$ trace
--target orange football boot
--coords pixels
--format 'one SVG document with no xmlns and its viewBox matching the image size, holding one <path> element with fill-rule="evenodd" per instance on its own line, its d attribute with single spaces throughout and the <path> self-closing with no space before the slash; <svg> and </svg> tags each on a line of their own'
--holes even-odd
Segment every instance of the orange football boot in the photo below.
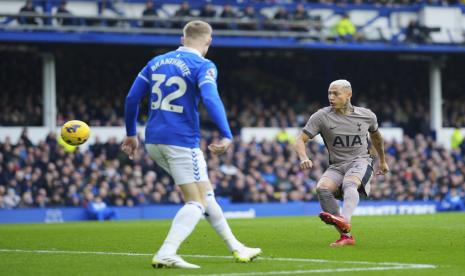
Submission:
<svg viewBox="0 0 465 276">
<path fill-rule="evenodd" d="M 346 221 L 343 217 L 330 214 L 330 213 L 325 212 L 321 212 L 319 215 L 320 219 L 327 224 L 334 225 L 338 228 L 341 232 L 346 233 L 350 232 L 351 228 L 351 225 L 348 223 Z"/>
<path fill-rule="evenodd" d="M 339 247 L 349 245 L 355 245 L 355 240 L 353 236 L 350 236 L 350 237 L 343 234 L 339 237 L 341 238 L 336 241 L 330 244 L 331 247 Z"/>
</svg>

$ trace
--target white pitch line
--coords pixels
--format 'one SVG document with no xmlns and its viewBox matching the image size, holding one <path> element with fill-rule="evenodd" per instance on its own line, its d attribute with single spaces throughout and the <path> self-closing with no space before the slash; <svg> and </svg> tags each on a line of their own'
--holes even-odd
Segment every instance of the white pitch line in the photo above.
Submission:
<svg viewBox="0 0 465 276">
<path fill-rule="evenodd" d="M 110 255 L 131 256 L 151 256 L 154 254 L 144 253 L 137 253 L 115 252 L 109 252 L 87 251 L 76 251 L 54 250 L 34 250 L 12 249 L 0 249 L 0 252 L 27 253 L 35 253 L 42 254 L 40 253 L 49 254 L 74 254 L 95 255 Z"/>
<path fill-rule="evenodd" d="M 260 260 L 267 261 L 296 262 L 328 263 L 351 264 L 376 265 L 375 267 L 357 268 L 318 269 L 308 270 L 278 271 L 241 273 L 221 274 L 214 274 L 202 275 L 205 276 L 241 276 L 264 275 L 279 275 L 292 274 L 315 273 L 329 273 L 336 272 L 359 271 L 395 270 L 404 269 L 433 269 L 438 267 L 430 264 L 414 264 L 382 262 L 371 262 L 349 261 L 341 261 L 318 259 L 288 258 L 260 257 Z M 56 250 L 35 250 L 13 249 L 0 249 L 0 253 L 25 253 L 48 254 L 70 254 L 93 255 L 136 256 L 152 256 L 152 253 L 113 252 L 89 251 L 78 251 Z M 231 256 L 192 255 L 181 255 L 186 257 L 199 258 L 233 259 Z"/>
<path fill-rule="evenodd" d="M 378 267 L 356 268 L 346 268 L 324 269 L 301 270 L 281 271 L 258 272 L 238 273 L 216 274 L 202 274 L 201 276 L 246 276 L 267 275 L 292 275 L 296 274 L 317 273 L 338 273 L 342 272 L 365 271 L 372 271 L 395 270 L 416 269 L 435 268 L 437 266 L 429 265 L 407 266 L 400 265 L 402 266 L 392 266 Z M 195 276 L 193 275 L 180 275 L 183 276 Z M 196 276 L 199 276 L 197 273 Z"/>
<path fill-rule="evenodd" d="M 323 263 L 330 263 L 351 264 L 374 265 L 400 266 L 418 266 L 416 265 L 424 266 L 422 265 L 428 266 L 432 266 L 429 264 L 412 264 L 408 263 L 388 262 L 379 262 L 357 261 L 342 261 L 332 260 L 305 258 L 292 258 L 270 257 L 261 257 L 260 255 L 259 260 L 269 261 L 292 262 L 300 262 Z M 222 259 L 233 258 L 230 256 L 222 256 L 200 255 L 187 255 L 183 254 L 182 256 L 186 257 L 199 258 L 215 258 Z"/>
</svg>

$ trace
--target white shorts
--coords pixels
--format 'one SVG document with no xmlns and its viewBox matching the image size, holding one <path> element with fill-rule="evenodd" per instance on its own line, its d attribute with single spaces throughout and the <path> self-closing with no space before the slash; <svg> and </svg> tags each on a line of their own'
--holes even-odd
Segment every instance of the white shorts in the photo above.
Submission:
<svg viewBox="0 0 465 276">
<path fill-rule="evenodd" d="M 202 151 L 198 148 L 189 148 L 177 146 L 160 144 L 146 144 L 146 148 L 150 156 L 155 162 L 172 176 L 176 185 L 180 185 L 190 183 L 203 182 L 208 181 L 207 165 Z"/>
</svg>

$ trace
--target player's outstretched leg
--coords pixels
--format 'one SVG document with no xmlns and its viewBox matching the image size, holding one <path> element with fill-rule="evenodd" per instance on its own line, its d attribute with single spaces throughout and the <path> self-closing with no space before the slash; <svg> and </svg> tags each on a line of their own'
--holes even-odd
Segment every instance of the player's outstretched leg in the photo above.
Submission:
<svg viewBox="0 0 465 276">
<path fill-rule="evenodd" d="M 350 223 L 352 215 L 354 212 L 359 202 L 358 183 L 351 178 L 343 179 L 342 190 L 343 188 L 343 198 L 342 217 L 344 218 L 345 222 Z M 333 247 L 337 247 L 347 245 L 355 245 L 355 241 L 354 237 L 350 233 L 350 226 L 347 231 L 342 233 L 340 239 L 330 245 Z"/>
<path fill-rule="evenodd" d="M 199 202 L 189 201 L 178 211 L 174 219 L 168 234 L 162 246 L 152 260 L 152 266 L 155 268 L 171 267 L 180 268 L 199 268 L 201 267 L 184 261 L 181 257 L 177 255 L 177 251 L 181 243 L 191 234 L 204 212 L 204 207 Z"/>
<path fill-rule="evenodd" d="M 350 231 L 350 224 L 346 222 L 344 218 L 340 216 L 339 210 L 339 206 L 335 198 L 333 193 L 328 189 L 324 187 L 317 187 L 317 193 L 320 204 L 323 211 L 319 216 L 321 220 L 327 224 L 334 225 L 340 233 L 341 232 L 346 233 Z"/>
<path fill-rule="evenodd" d="M 344 179 L 342 187 L 343 191 L 344 191 L 342 213 L 342 221 L 340 222 L 335 221 L 338 228 L 346 231 L 342 231 L 340 239 L 330 244 L 330 246 L 334 247 L 338 247 L 348 245 L 355 245 L 355 241 L 354 237 L 350 233 L 350 224 L 351 218 L 359 202 L 359 194 L 357 190 L 358 184 L 354 180 L 349 178 L 350 179 Z M 344 229 L 345 224 L 349 226 L 348 229 Z"/>
<path fill-rule="evenodd" d="M 337 190 L 336 183 L 334 178 L 340 177 L 337 173 L 333 173 L 333 179 L 322 177 L 319 182 L 317 186 L 317 193 L 320 204 L 323 211 L 319 215 L 320 219 L 327 224 L 334 225 L 336 229 L 340 234 L 341 238 L 335 242 L 330 245 L 332 246 L 337 246 L 354 241 L 349 234 L 351 227 L 350 223 L 341 216 L 339 212 L 339 206 L 335 198 L 334 190 Z M 343 181 L 342 177 L 340 180 Z"/>
<path fill-rule="evenodd" d="M 208 191 L 206 195 L 206 202 L 207 206 L 205 215 L 207 220 L 210 224 L 215 230 L 218 234 L 225 242 L 232 253 L 236 261 L 246 263 L 244 262 L 249 262 L 260 255 L 263 251 L 259 248 L 250 248 L 244 245 L 236 239 L 230 228 L 228 224 L 221 208 L 215 199 L 213 191 Z"/>
</svg>

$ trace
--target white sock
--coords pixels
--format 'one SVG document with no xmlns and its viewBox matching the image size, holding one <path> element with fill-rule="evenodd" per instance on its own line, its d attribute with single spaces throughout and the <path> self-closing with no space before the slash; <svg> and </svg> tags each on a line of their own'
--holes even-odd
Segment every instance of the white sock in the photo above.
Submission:
<svg viewBox="0 0 465 276">
<path fill-rule="evenodd" d="M 342 216 L 346 219 L 346 221 L 350 223 L 352 215 L 354 212 L 359 202 L 359 194 L 357 190 L 358 185 L 355 182 L 351 181 L 344 181 L 343 184 L 344 197 L 343 198 Z"/>
<path fill-rule="evenodd" d="M 233 234 L 225 218 L 222 210 L 215 198 L 213 191 L 209 191 L 206 196 L 206 200 L 207 204 L 205 218 L 215 230 L 220 237 L 225 241 L 228 247 L 231 252 L 236 251 L 240 251 L 244 248 L 243 244 L 239 242 Z"/>
<path fill-rule="evenodd" d="M 162 256 L 166 255 L 172 255 L 176 253 L 180 245 L 192 232 L 199 221 L 201 217 L 205 211 L 202 205 L 198 202 L 190 201 L 185 204 L 177 213 L 172 223 L 171 227 L 167 236 L 163 244 L 157 254 Z"/>
</svg>

